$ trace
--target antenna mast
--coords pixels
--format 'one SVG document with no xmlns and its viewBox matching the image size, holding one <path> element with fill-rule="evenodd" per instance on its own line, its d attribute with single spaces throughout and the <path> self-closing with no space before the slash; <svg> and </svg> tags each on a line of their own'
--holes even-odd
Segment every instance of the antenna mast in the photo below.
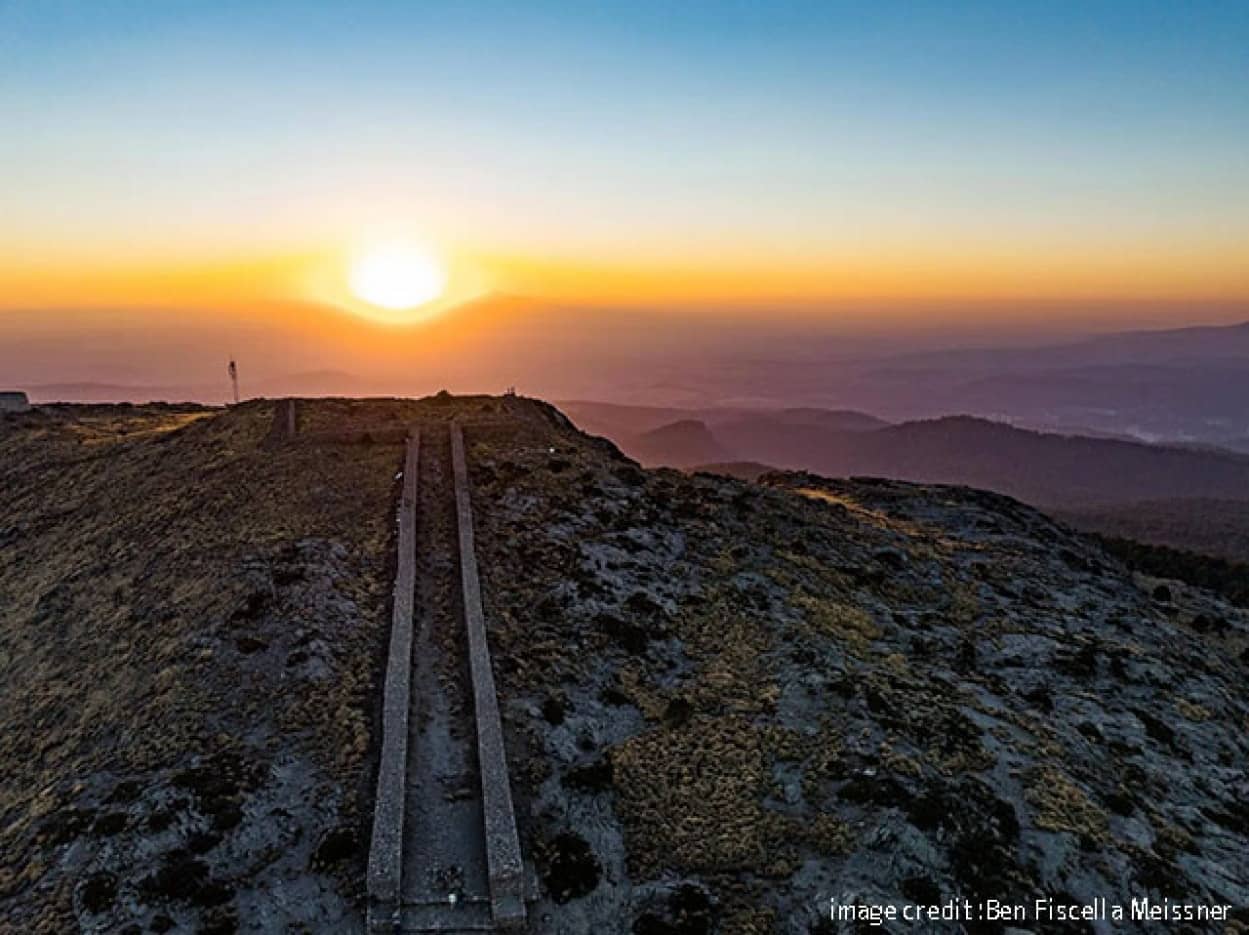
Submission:
<svg viewBox="0 0 1249 935">
<path fill-rule="evenodd" d="M 228 367 L 228 371 L 232 384 L 234 404 L 238 405 L 239 401 L 238 375 L 237 363 L 231 354 Z"/>
</svg>

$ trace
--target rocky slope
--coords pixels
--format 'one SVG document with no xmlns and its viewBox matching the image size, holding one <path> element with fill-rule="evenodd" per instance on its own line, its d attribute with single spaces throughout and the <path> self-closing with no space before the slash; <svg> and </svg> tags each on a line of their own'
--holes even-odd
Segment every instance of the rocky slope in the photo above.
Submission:
<svg viewBox="0 0 1249 935">
<path fill-rule="evenodd" d="M 479 443 L 474 461 L 489 553 L 485 559 L 507 699 L 534 848 L 546 858 L 545 932 L 817 932 L 829 899 L 924 903 L 955 896 L 1013 900 L 1147 896 L 1229 904 L 1249 923 L 1249 829 L 1246 725 L 1249 630 L 1243 613 L 1200 591 L 1133 577 L 1089 542 L 1014 500 L 969 489 L 772 474 L 756 486 L 716 476 L 641 471 L 607 446 L 578 437 L 548 412 L 552 426 L 544 444 Z"/>
<path fill-rule="evenodd" d="M 357 923 L 377 664 L 388 593 L 393 475 L 402 455 L 399 443 L 360 444 L 360 438 L 313 436 L 278 445 L 268 440 L 272 406 L 258 401 L 228 412 L 172 407 L 52 407 L 0 421 L 0 791 L 0 931 L 18 933 L 179 931 L 230 932 L 238 929 L 341 931 Z M 368 422 L 367 407 L 323 403 L 304 420 L 315 434 L 319 420 Z"/>
<path fill-rule="evenodd" d="M 543 891 L 530 930 L 545 933 L 826 933 L 828 900 L 927 903 L 950 898 L 1170 898 L 1234 906 L 1227 932 L 1249 924 L 1248 623 L 1243 612 L 1179 583 L 1135 578 L 1087 540 L 1011 499 L 962 488 L 768 474 L 757 482 L 641 469 L 606 442 L 579 433 L 556 410 L 534 401 L 436 398 L 422 401 L 316 401 L 301 406 L 299 439 L 268 442 L 268 403 L 221 411 L 75 407 L 4 421 L 0 434 L 0 676 L 9 689 L 0 698 L 0 930 L 41 931 L 351 930 L 357 925 L 390 560 L 394 477 L 406 423 L 465 419 L 482 575 L 524 848 L 536 861 Z"/>
</svg>

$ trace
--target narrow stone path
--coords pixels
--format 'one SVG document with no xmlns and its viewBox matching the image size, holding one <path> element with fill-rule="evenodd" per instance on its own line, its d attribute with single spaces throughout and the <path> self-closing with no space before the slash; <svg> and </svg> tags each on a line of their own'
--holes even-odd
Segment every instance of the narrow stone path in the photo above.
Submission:
<svg viewBox="0 0 1249 935">
<path fill-rule="evenodd" d="M 473 541 L 466 458 L 461 428 L 457 424 L 414 430 L 409 442 L 399 514 L 399 541 L 394 614 L 384 699 L 384 731 L 369 869 L 369 932 L 481 932 L 523 925 L 525 918 L 524 876 L 485 627 Z"/>
<path fill-rule="evenodd" d="M 428 431 L 423 439 L 419 477 L 416 548 L 417 583 L 403 852 L 403 931 L 448 931 L 451 927 L 491 929 L 482 804 L 472 700 L 467 692 L 468 674 L 460 597 L 455 510 L 448 438 L 446 432 Z"/>
<path fill-rule="evenodd" d="M 489 647 L 476 558 L 466 450 L 462 428 L 457 421 L 450 426 L 451 453 L 454 478 L 454 498 L 459 553 L 463 619 L 468 651 L 468 675 L 472 687 L 492 916 L 497 925 L 510 927 L 520 926 L 525 920 L 525 871 L 520 849 L 500 715 Z"/>
</svg>

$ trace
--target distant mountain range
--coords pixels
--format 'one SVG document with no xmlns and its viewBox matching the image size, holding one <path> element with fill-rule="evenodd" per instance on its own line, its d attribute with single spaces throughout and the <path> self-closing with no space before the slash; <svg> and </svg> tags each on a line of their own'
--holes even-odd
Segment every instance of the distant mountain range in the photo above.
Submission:
<svg viewBox="0 0 1249 935">
<path fill-rule="evenodd" d="M 33 403 L 70 402 L 117 403 L 125 402 L 140 403 L 156 401 L 191 401 L 212 404 L 222 404 L 230 401 L 229 383 L 224 380 L 219 384 L 192 384 L 134 385 L 104 382 L 71 382 L 27 385 L 25 390 Z M 244 398 L 297 396 L 306 397 L 395 395 L 395 389 L 384 383 L 366 380 L 349 373 L 328 370 L 299 373 L 243 384 Z"/>
<path fill-rule="evenodd" d="M 777 464 L 777 452 L 794 452 L 798 462 L 805 460 L 800 452 L 811 438 L 818 439 L 829 433 L 870 431 L 888 426 L 887 422 L 862 412 L 805 407 L 768 410 L 729 407 L 700 409 L 634 406 L 584 401 L 564 401 L 558 405 L 585 431 L 609 437 L 643 464 L 688 467 L 740 457 L 757 457 L 764 463 Z"/>
<path fill-rule="evenodd" d="M 1139 440 L 1206 443 L 1249 451 L 1249 322 L 1236 325 L 1118 333 L 1067 344 L 1026 348 L 961 349 L 920 353 L 856 363 L 845 378 L 841 400 L 904 420 L 960 412 L 1005 420 L 1025 426 L 1080 433 L 1128 436 Z"/>
<path fill-rule="evenodd" d="M 839 332 L 835 315 L 797 319 L 731 318 L 661 310 L 599 312 L 495 294 L 465 304 L 423 324 L 396 331 L 375 329 L 337 310 L 317 307 L 294 309 L 282 325 L 206 316 L 186 326 L 155 316 L 142 327 L 87 316 L 69 333 L 44 334 L 38 316 L 9 316 L 0 340 L 0 370 L 7 389 L 26 389 L 34 399 L 144 400 L 153 398 L 224 402 L 230 393 L 224 366 L 231 348 L 239 353 L 243 395 L 423 395 L 443 388 L 464 392 L 519 387 L 522 392 L 558 399 L 601 399 L 654 409 L 629 427 L 634 435 L 712 408 L 728 419 L 734 413 L 792 411 L 799 420 L 819 411 L 866 411 L 895 423 L 962 413 L 1044 431 L 1249 450 L 1249 323 L 1151 331 L 1130 331 L 1033 346 L 966 347 L 967 338 L 952 335 L 950 349 L 917 351 L 934 338 L 902 331 L 886 340 Z"/>
<path fill-rule="evenodd" d="M 967 484 L 1011 494 L 1090 529 L 1249 560 L 1249 511 L 1227 507 L 1249 498 L 1249 324 L 1231 326 L 1125 333 L 1048 347 L 964 349 L 818 363 L 822 349 L 788 362 L 762 355 L 726 368 L 690 368 L 650 384 L 654 396 L 683 399 L 718 396 L 753 401 L 748 405 L 630 405 L 573 399 L 559 404 L 581 428 L 608 437 L 644 464 L 707 469 L 753 479 L 771 468 L 807 470 L 828 476 L 879 475 L 908 480 Z M 448 370 L 413 369 L 410 380 L 393 376 L 362 377 L 348 370 L 312 369 L 268 378 L 244 369 L 245 396 L 410 395 L 438 390 L 440 374 L 454 387 L 469 378 L 476 350 L 495 360 L 512 360 L 506 374 L 524 376 L 516 310 L 507 328 L 488 328 L 484 306 L 466 311 L 456 332 L 450 319 L 426 335 L 447 348 Z M 33 402 L 186 400 L 226 403 L 229 383 L 212 384 L 68 382 L 24 385 Z M 562 327 L 560 355 L 572 354 L 578 338 Z M 836 406 L 810 405 L 812 399 L 836 399 Z"/>
<path fill-rule="evenodd" d="M 138 403 L 156 401 L 191 401 L 211 403 L 222 403 L 226 401 L 222 387 L 186 385 L 132 385 L 98 382 L 68 382 L 62 383 L 23 385 L 32 403 L 76 402 L 81 403 L 118 403 L 125 402 Z"/>
<path fill-rule="evenodd" d="M 868 354 L 830 338 L 812 337 L 809 341 L 782 349 L 761 340 L 749 354 L 727 363 L 706 361 L 682 369 L 680 382 L 655 383 L 648 394 L 630 392 L 630 401 L 656 400 L 653 422 L 643 426 L 636 411 L 631 419 L 633 432 L 686 418 L 700 418 L 716 431 L 709 409 L 723 422 L 742 410 L 724 406 L 724 400 L 749 400 L 749 411 L 793 409 L 870 412 L 893 423 L 965 414 L 1047 432 L 1188 445 L 1206 445 L 1249 452 L 1249 322 L 1235 325 L 1116 333 L 1060 344 L 1025 347 L 957 348 L 925 352 Z"/>
<path fill-rule="evenodd" d="M 709 328 L 705 320 L 640 313 L 593 321 L 581 312 L 496 296 L 468 304 L 428 324 L 387 338 L 385 365 L 362 367 L 378 350 L 350 354 L 355 328 L 326 310 L 308 310 L 334 339 L 332 351 L 271 336 L 270 356 L 243 361 L 243 396 L 420 395 L 442 389 L 500 389 L 508 384 L 569 401 L 560 404 L 584 430 L 609 437 L 644 463 L 690 468 L 708 465 L 741 476 L 756 476 L 770 466 L 837 475 L 876 474 L 911 480 L 962 483 L 1001 491 L 1112 532 L 1138 534 L 1162 542 L 1241 555 L 1241 515 L 1209 504 L 1249 501 L 1249 405 L 1249 324 L 1124 332 L 1045 346 L 966 348 L 887 354 L 816 331 L 802 340 L 761 329 Z M 15 385 L 28 391 L 33 402 L 185 400 L 221 403 L 229 398 L 223 360 L 218 381 L 175 383 L 171 365 L 146 384 L 104 380 Z M 76 338 L 84 355 L 108 345 L 113 364 L 138 360 L 104 333 Z M 0 345 L 11 374 L 42 347 Z M 187 349 L 167 333 L 154 357 L 172 362 Z M 1217 515 L 1230 517 L 1213 536 L 1202 533 Z M 585 402 L 600 392 L 614 402 Z M 282 375 L 279 361 L 301 368 Z M 256 341 L 241 345 L 259 353 Z"/>
<path fill-rule="evenodd" d="M 791 470 L 807 470 L 827 476 L 875 475 L 923 482 L 956 483 L 996 490 L 1042 506 L 1105 505 L 1181 496 L 1249 500 L 1249 457 L 1227 451 L 1038 432 L 980 418 L 957 416 L 890 425 L 863 413 L 782 410 L 778 412 L 685 412 L 682 419 L 639 432 L 629 430 L 645 423 L 640 407 L 629 407 L 617 431 L 611 424 L 616 411 L 582 402 L 563 406 L 575 422 L 582 418 L 645 464 L 689 468 L 713 463 L 748 462 Z"/>
<path fill-rule="evenodd" d="M 686 419 L 667 424 L 632 437 L 629 443 L 630 450 L 637 459 L 644 463 L 658 463 L 672 466 L 685 467 L 719 461 L 730 456 L 728 450 L 722 446 L 705 423 L 694 419 Z"/>
</svg>

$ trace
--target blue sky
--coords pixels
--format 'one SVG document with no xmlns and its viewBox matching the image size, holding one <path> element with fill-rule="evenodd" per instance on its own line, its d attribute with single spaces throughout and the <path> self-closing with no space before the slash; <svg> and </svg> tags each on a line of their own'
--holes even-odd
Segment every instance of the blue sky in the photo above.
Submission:
<svg viewBox="0 0 1249 935">
<path fill-rule="evenodd" d="M 27 256 L 117 250 L 141 256 L 171 249 L 237 251 L 321 242 L 400 216 L 413 218 L 435 238 L 487 250 L 633 258 L 751 252 L 798 261 L 906 252 L 1051 251 L 1062 245 L 1110 254 L 1119 249 L 1177 264 L 1196 255 L 1241 257 L 1235 245 L 1249 236 L 1249 2 L 1000 3 L 438 3 L 80 2 L 0 0 L 0 171 L 5 179 L 0 246 Z"/>
</svg>

